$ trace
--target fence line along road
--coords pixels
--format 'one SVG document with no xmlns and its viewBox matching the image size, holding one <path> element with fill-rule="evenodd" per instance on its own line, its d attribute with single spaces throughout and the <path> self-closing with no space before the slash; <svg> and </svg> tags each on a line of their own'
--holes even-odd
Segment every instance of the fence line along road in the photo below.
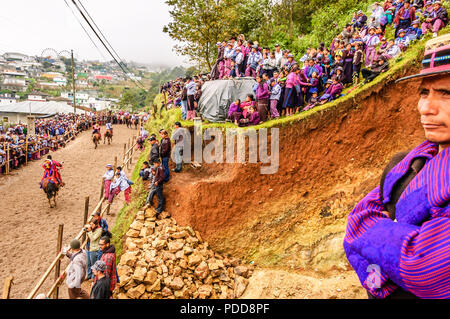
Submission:
<svg viewBox="0 0 450 319">
<path fill-rule="evenodd" d="M 61 260 L 64 256 L 61 251 L 58 251 L 56 257 L 39 280 L 27 297 L 27 299 L 33 299 L 53 270 L 55 269 L 55 280 L 50 289 L 46 294 L 47 299 L 53 294 L 56 300 L 58 297 L 57 289 L 62 282 L 62 280 L 58 270 Z M 109 202 L 102 210 L 102 206 L 105 201 L 103 194 L 104 188 L 104 179 L 102 179 L 102 185 L 100 199 L 93 211 L 88 221 L 87 219 L 88 215 L 89 197 L 86 197 L 84 221 L 83 226 L 92 220 L 92 216 L 95 212 L 100 211 L 100 216 L 102 217 L 110 212 L 110 206 Z M 125 142 L 124 149 L 123 162 L 122 167 L 127 167 L 127 170 L 132 162 L 132 158 L 134 154 L 136 145 L 137 145 L 136 139 L 139 134 L 128 140 L 128 146 Z M 81 248 L 85 248 L 87 241 L 86 235 L 83 227 L 75 238 L 83 242 Z M 58 240 L 57 246 L 62 248 L 62 234 Z M 65 275 L 70 265 L 70 262 L 62 274 Z M 115 157 L 114 170 L 117 166 L 117 157 Z"/>
</svg>

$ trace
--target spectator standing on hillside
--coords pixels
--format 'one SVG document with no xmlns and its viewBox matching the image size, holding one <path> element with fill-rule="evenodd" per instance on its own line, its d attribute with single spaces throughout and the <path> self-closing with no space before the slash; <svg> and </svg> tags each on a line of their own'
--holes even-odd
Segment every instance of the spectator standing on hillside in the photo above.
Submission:
<svg viewBox="0 0 450 319">
<path fill-rule="evenodd" d="M 410 4 L 409 0 L 408 0 L 406 1 L 405 1 L 403 6 L 399 9 L 394 20 L 394 22 L 396 25 L 396 30 L 395 35 L 398 36 L 399 32 L 401 29 L 405 29 L 405 30 L 411 26 L 412 21 L 416 20 L 415 19 L 415 8 Z"/>
<path fill-rule="evenodd" d="M 194 96 L 196 89 L 196 83 L 193 81 L 191 77 L 188 77 L 186 85 L 187 93 L 187 115 L 186 119 L 188 120 L 192 119 L 192 121 L 195 117 L 195 107 L 194 103 L 195 99 Z"/>
<path fill-rule="evenodd" d="M 149 140 L 151 145 L 150 155 L 149 156 L 149 163 L 152 167 L 154 162 L 154 161 L 160 157 L 159 149 L 159 145 L 155 137 L 151 136 Z"/>
<path fill-rule="evenodd" d="M 94 284 L 91 290 L 90 297 L 89 299 L 110 299 L 112 295 L 110 288 L 110 280 L 105 274 L 106 265 L 104 261 L 98 259 L 91 268 L 93 273 L 95 276 Z"/>
<path fill-rule="evenodd" d="M 156 216 L 158 217 L 162 212 L 164 208 L 165 199 L 163 193 L 163 189 L 164 179 L 165 177 L 163 168 L 161 167 L 159 159 L 154 163 L 155 174 L 154 179 L 154 188 L 149 197 L 150 197 L 148 202 L 151 206 L 153 205 L 153 201 L 154 195 L 157 195 L 158 199 L 158 205 L 156 209 Z"/>
<path fill-rule="evenodd" d="M 169 159 L 171 154 L 171 142 L 169 137 L 167 131 L 161 129 L 159 133 L 161 138 L 160 147 L 160 153 L 162 165 L 164 169 L 165 177 L 164 183 L 165 182 L 167 183 L 170 179 Z"/>
<path fill-rule="evenodd" d="M 85 280 L 87 265 L 87 260 L 86 253 L 81 248 L 81 244 L 79 240 L 73 239 L 70 244 L 70 251 L 63 251 L 63 254 L 67 256 L 70 260 L 69 267 L 66 274 L 66 284 L 68 288 L 69 299 L 89 299 L 89 294 L 81 288 L 81 283 Z"/>
</svg>

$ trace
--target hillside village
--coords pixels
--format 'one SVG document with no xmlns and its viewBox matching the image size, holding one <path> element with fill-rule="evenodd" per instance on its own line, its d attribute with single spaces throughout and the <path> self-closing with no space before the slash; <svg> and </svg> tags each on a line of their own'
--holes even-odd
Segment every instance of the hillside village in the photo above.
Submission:
<svg viewBox="0 0 450 319">
<path fill-rule="evenodd" d="M 59 54 L 47 48 L 41 57 L 14 52 L 7 52 L 0 56 L 0 106 L 26 101 L 39 102 L 54 101 L 65 102 L 71 105 L 73 101 L 72 84 L 72 70 L 70 52 L 64 51 Z M 133 63 L 127 66 L 133 72 L 126 75 L 114 61 L 104 63 L 97 61 L 83 61 L 75 60 L 75 73 L 74 73 L 76 89 L 75 101 L 77 106 L 82 106 L 99 111 L 114 108 L 121 98 L 121 92 L 117 92 L 114 87 L 126 88 L 133 85 L 130 81 L 141 81 L 145 75 L 150 71 L 148 66 L 137 65 Z"/>
</svg>

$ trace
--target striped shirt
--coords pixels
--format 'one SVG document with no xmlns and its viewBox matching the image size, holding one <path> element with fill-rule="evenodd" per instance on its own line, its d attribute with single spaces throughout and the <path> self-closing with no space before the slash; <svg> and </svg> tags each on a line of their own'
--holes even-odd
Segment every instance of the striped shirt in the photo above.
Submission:
<svg viewBox="0 0 450 319">
<path fill-rule="evenodd" d="M 349 216 L 344 243 L 344 248 L 349 262 L 355 270 L 364 288 L 377 298 L 384 298 L 399 287 L 421 298 L 450 298 L 450 146 L 438 153 L 438 145 L 427 141 L 413 150 L 387 174 L 382 195 L 378 186 L 358 203 Z M 426 159 L 425 166 L 410 183 L 400 197 L 396 207 L 396 221 L 392 221 L 385 212 L 384 204 L 389 203 L 391 192 L 395 184 L 408 170 L 413 159 L 422 156 Z"/>
</svg>

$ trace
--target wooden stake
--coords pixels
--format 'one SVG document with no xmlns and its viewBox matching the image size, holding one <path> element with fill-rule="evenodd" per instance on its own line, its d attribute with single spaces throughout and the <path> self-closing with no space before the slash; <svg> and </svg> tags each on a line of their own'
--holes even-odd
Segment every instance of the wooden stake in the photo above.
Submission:
<svg viewBox="0 0 450 319">
<path fill-rule="evenodd" d="M 9 299 L 9 297 L 11 286 L 13 281 L 13 277 L 11 276 L 9 276 L 5 281 L 3 293 L 2 299 Z"/>
<path fill-rule="evenodd" d="M 85 199 L 85 208 L 83 222 L 83 228 L 87 223 L 87 221 L 89 213 L 89 197 L 88 195 Z M 86 233 L 83 233 L 81 242 L 84 242 L 86 238 Z"/>
<path fill-rule="evenodd" d="M 102 201 L 104 196 L 104 186 L 105 180 L 102 178 L 101 186 L 100 199 L 98 200 Z M 100 212 L 102 209 L 102 205 L 100 205 L 100 210 L 99 208 Z"/>
<path fill-rule="evenodd" d="M 6 158 L 7 158 L 6 173 L 7 174 L 9 174 L 10 170 L 10 151 L 9 142 L 7 145 Z"/>
<path fill-rule="evenodd" d="M 26 165 L 28 164 L 28 136 L 25 136 L 26 140 L 25 149 Z"/>
<path fill-rule="evenodd" d="M 117 156 L 115 156 L 114 161 L 114 165 L 113 170 L 115 173 L 117 166 Z"/>
<path fill-rule="evenodd" d="M 64 224 L 59 224 L 58 230 L 57 247 L 57 254 L 58 256 L 62 249 L 63 233 Z M 60 270 L 61 260 L 59 259 L 55 267 L 55 281 L 58 281 L 60 274 Z M 53 293 L 53 299 L 58 299 L 59 290 L 58 286 Z"/>
</svg>

